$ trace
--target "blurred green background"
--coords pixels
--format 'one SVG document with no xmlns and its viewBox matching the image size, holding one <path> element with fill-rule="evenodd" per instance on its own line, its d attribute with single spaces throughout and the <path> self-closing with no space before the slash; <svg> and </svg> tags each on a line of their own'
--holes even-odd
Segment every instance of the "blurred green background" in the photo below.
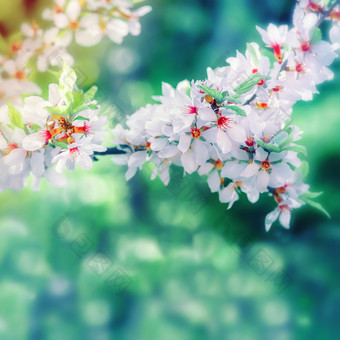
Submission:
<svg viewBox="0 0 340 340">
<path fill-rule="evenodd" d="M 305 131 L 302 143 L 307 146 L 311 170 L 308 179 L 313 191 L 324 191 L 321 201 L 333 217 L 331 221 L 306 206 L 294 214 L 291 230 L 287 231 L 275 224 L 269 233 L 264 232 L 264 217 L 274 205 L 268 196 L 253 206 L 243 198 L 229 212 L 208 189 L 205 179 L 194 175 L 182 180 L 179 172 L 174 169 L 174 180 L 165 188 L 159 180 L 150 181 L 150 169 L 146 168 L 128 183 L 124 178 L 125 168 L 113 165 L 109 156 L 98 161 L 91 172 L 79 171 L 68 174 L 68 186 L 63 189 L 57 189 L 43 181 L 39 193 L 26 188 L 19 193 L 3 192 L 0 196 L 0 339 L 94 340 L 129 339 L 137 340 L 210 339 L 243 340 L 338 339 L 340 329 L 340 264 L 340 183 L 338 177 L 340 165 L 339 140 L 340 117 L 339 113 L 340 65 L 338 61 L 333 67 L 336 80 L 320 87 L 320 93 L 313 102 L 297 104 L 293 122 Z M 226 58 L 235 54 L 236 48 L 243 52 L 248 41 L 261 42 L 254 26 L 290 22 L 295 1 L 249 0 L 149 0 L 154 11 L 142 19 L 142 34 L 138 37 L 128 37 L 120 47 L 106 41 L 91 49 L 72 47 L 81 87 L 87 88 L 94 83 L 100 87 L 99 98 L 112 126 L 143 105 L 152 102 L 151 97 L 160 93 L 162 80 L 174 85 L 184 79 L 204 79 L 206 67 L 223 66 Z M 17 0 L 0 0 L 0 30 L 4 36 L 16 31 L 23 20 L 32 20 L 49 1 Z M 43 87 L 55 79 L 49 74 L 33 75 Z"/>
</svg>

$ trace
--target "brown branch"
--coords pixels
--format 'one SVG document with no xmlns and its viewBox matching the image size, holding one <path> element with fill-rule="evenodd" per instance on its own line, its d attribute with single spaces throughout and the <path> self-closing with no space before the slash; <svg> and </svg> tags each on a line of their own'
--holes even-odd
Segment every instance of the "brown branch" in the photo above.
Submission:
<svg viewBox="0 0 340 340">
<path fill-rule="evenodd" d="M 97 156 L 114 155 L 119 155 L 128 153 L 123 150 L 121 150 L 116 147 L 111 147 L 113 148 L 106 148 L 108 149 L 104 152 L 94 152 L 94 155 Z"/>
</svg>

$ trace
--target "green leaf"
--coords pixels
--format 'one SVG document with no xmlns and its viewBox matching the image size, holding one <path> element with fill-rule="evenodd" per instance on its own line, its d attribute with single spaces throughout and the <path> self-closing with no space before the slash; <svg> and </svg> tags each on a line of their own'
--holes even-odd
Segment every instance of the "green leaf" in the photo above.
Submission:
<svg viewBox="0 0 340 340">
<path fill-rule="evenodd" d="M 55 142 L 51 145 L 57 146 L 55 147 L 59 147 L 65 149 L 69 148 L 68 147 L 68 144 L 67 143 L 59 142 Z"/>
<path fill-rule="evenodd" d="M 24 125 L 21 113 L 13 106 L 8 102 L 7 101 L 8 109 L 8 115 L 11 123 L 13 127 L 15 127 L 19 128 L 23 130 L 25 129 L 25 125 Z"/>
<path fill-rule="evenodd" d="M 227 96 L 226 96 L 225 100 L 232 103 L 240 103 L 240 96 L 237 94 L 231 94 Z"/>
<path fill-rule="evenodd" d="M 323 194 L 323 192 L 312 192 L 308 191 L 302 195 L 301 194 L 299 198 L 303 200 L 308 199 L 312 199 L 317 198 Z"/>
<path fill-rule="evenodd" d="M 66 28 L 64 29 L 60 31 L 59 30 L 58 37 L 59 38 L 61 38 L 67 33 L 68 29 Z"/>
<path fill-rule="evenodd" d="M 74 118 L 73 121 L 80 120 L 87 120 L 88 122 L 89 119 L 85 117 L 82 116 L 78 116 Z"/>
<path fill-rule="evenodd" d="M 312 35 L 311 42 L 313 44 L 317 43 L 318 41 L 322 40 L 322 32 L 320 28 L 319 27 L 315 27 Z"/>
<path fill-rule="evenodd" d="M 69 107 L 67 106 L 60 106 L 56 107 L 52 106 L 53 107 L 46 107 L 45 109 L 52 114 L 55 114 L 63 117 L 68 118 L 69 114 Z"/>
<path fill-rule="evenodd" d="M 98 90 L 98 87 L 96 86 L 92 86 L 89 90 L 84 93 L 84 100 L 85 102 L 93 100 L 93 99 L 95 96 Z"/>
<path fill-rule="evenodd" d="M 303 178 L 304 181 L 306 179 L 309 173 L 309 163 L 307 161 L 303 161 L 300 167 L 299 168 L 300 172 L 301 171 Z"/>
<path fill-rule="evenodd" d="M 234 89 L 234 93 L 235 92 L 240 95 L 248 92 L 252 90 L 255 85 L 261 80 L 265 78 L 264 76 L 257 73 L 251 76 L 245 81 L 238 86 L 238 87 Z"/>
<path fill-rule="evenodd" d="M 30 127 L 30 128 L 33 132 L 37 132 L 41 130 L 42 128 L 37 124 L 32 124 Z"/>
<path fill-rule="evenodd" d="M 258 139 L 257 144 L 260 146 L 264 149 L 270 152 L 275 152 L 277 153 L 282 151 L 280 147 L 273 144 L 265 143 L 264 141 L 260 140 L 259 141 Z"/>
<path fill-rule="evenodd" d="M 293 145 L 291 146 L 286 147 L 282 150 L 285 151 L 291 151 L 299 153 L 304 155 L 307 156 L 307 150 L 305 146 L 299 145 Z"/>
<path fill-rule="evenodd" d="M 301 198 L 304 202 L 317 210 L 318 210 L 324 214 L 329 218 L 331 218 L 330 214 L 327 211 L 320 203 L 313 201 L 309 199 L 303 199 Z"/>
<path fill-rule="evenodd" d="M 279 143 L 279 147 L 282 148 L 292 143 L 294 139 L 294 129 L 290 127 L 289 126 L 286 130 L 287 134 L 288 134 L 286 138 L 282 141 Z"/>
<path fill-rule="evenodd" d="M 237 106 L 223 106 L 227 109 L 229 109 L 233 111 L 238 115 L 242 116 L 246 116 L 246 112 L 244 110 Z"/>
<path fill-rule="evenodd" d="M 218 103 L 221 103 L 225 100 L 226 96 L 226 92 L 224 92 L 222 93 L 215 89 L 213 89 L 205 85 L 200 85 L 202 86 L 198 86 L 205 94 L 209 95 L 215 99 Z"/>
<path fill-rule="evenodd" d="M 80 106 L 75 109 L 74 108 L 73 114 L 76 114 L 82 111 L 89 109 L 93 110 L 98 108 L 98 104 L 95 102 L 91 102 L 93 103 L 84 104 Z"/>
<path fill-rule="evenodd" d="M 261 51 L 260 51 L 262 55 L 269 58 L 270 64 L 272 67 L 273 65 L 276 61 L 276 59 L 272 51 L 271 51 L 267 49 L 261 49 Z"/>
<path fill-rule="evenodd" d="M 247 49 L 249 52 L 252 58 L 255 65 L 259 64 L 258 63 L 258 59 L 255 48 L 250 44 L 248 42 L 247 47 Z"/>
<path fill-rule="evenodd" d="M 75 71 L 64 62 L 63 61 L 63 65 L 62 72 L 59 79 L 59 88 L 61 92 L 64 96 L 68 103 L 69 104 L 71 104 L 73 97 L 72 93 L 75 87 L 75 85 L 77 78 Z"/>
<path fill-rule="evenodd" d="M 71 111 L 75 110 L 77 108 L 83 104 L 84 102 L 84 94 L 82 90 L 79 90 L 73 93 L 73 100 L 71 106 Z"/>
</svg>

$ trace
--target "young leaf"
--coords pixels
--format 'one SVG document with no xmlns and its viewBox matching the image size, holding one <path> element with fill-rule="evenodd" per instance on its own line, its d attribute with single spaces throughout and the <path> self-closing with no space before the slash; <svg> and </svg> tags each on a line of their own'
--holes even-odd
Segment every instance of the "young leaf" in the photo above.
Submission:
<svg viewBox="0 0 340 340">
<path fill-rule="evenodd" d="M 307 161 L 303 161 L 300 167 L 299 166 L 299 170 L 301 171 L 304 181 L 306 179 L 309 173 L 309 163 Z"/>
<path fill-rule="evenodd" d="M 87 120 L 88 122 L 89 119 L 85 117 L 82 116 L 78 116 L 74 118 L 73 121 L 80 120 Z"/>
<path fill-rule="evenodd" d="M 98 106 L 96 102 L 91 102 L 93 103 L 85 104 L 84 104 L 80 106 L 73 110 L 73 114 L 76 114 L 82 111 L 89 109 L 94 110 L 98 108 Z"/>
<path fill-rule="evenodd" d="M 290 127 L 286 129 L 286 131 L 288 134 L 288 135 L 284 140 L 279 143 L 279 147 L 282 148 L 292 143 L 294 139 L 294 129 Z"/>
<path fill-rule="evenodd" d="M 264 76 L 257 73 L 251 76 L 245 81 L 238 86 L 238 87 L 234 89 L 234 93 L 235 92 L 240 95 L 248 92 L 252 90 L 255 85 L 261 80 L 265 78 Z"/>
<path fill-rule="evenodd" d="M 225 100 L 226 94 L 225 92 L 222 93 L 215 89 L 213 89 L 205 85 L 200 85 L 202 86 L 198 86 L 205 94 L 209 95 L 215 99 L 218 103 L 222 103 Z"/>
<path fill-rule="evenodd" d="M 63 63 L 63 67 L 62 72 L 59 79 L 59 88 L 61 92 L 64 96 L 70 105 L 71 104 L 73 96 L 72 97 L 72 92 L 74 89 L 77 78 L 75 71 L 64 62 Z"/>
<path fill-rule="evenodd" d="M 294 145 L 286 147 L 282 150 L 287 151 L 292 151 L 303 154 L 303 155 L 307 156 L 307 151 L 306 147 L 305 147 L 301 145 Z"/>
<path fill-rule="evenodd" d="M 69 114 L 69 107 L 65 106 L 60 106 L 56 107 L 52 106 L 50 107 L 46 107 L 45 109 L 52 114 L 55 114 L 63 117 L 68 118 Z"/>
<path fill-rule="evenodd" d="M 92 86 L 89 90 L 84 93 L 84 100 L 85 102 L 93 100 L 93 99 L 95 96 L 98 90 L 98 87 L 96 86 Z"/>
<path fill-rule="evenodd" d="M 331 218 L 330 214 L 327 211 L 320 203 L 313 201 L 309 199 L 302 199 L 306 202 L 305 203 L 318 210 L 324 214 L 329 218 Z"/>
<path fill-rule="evenodd" d="M 223 106 L 227 109 L 229 109 L 233 111 L 238 115 L 242 116 L 246 116 L 246 112 L 244 110 L 237 106 Z"/>
<path fill-rule="evenodd" d="M 313 44 L 317 43 L 318 41 L 322 40 L 322 32 L 320 28 L 319 27 L 315 27 L 312 35 L 311 42 Z"/>
<path fill-rule="evenodd" d="M 32 124 L 30 127 L 30 128 L 33 132 L 37 132 L 41 130 L 42 128 L 37 124 Z"/>
<path fill-rule="evenodd" d="M 25 128 L 22 117 L 21 113 L 13 106 L 8 102 L 7 101 L 8 109 L 8 115 L 11 123 L 13 127 L 16 127 L 24 130 Z"/>
<path fill-rule="evenodd" d="M 73 93 L 73 101 L 71 105 L 71 109 L 72 111 L 79 107 L 80 106 L 84 103 L 84 94 L 82 90 L 78 90 Z"/>
<path fill-rule="evenodd" d="M 307 191 L 307 192 L 300 196 L 299 198 L 303 200 L 307 199 L 311 199 L 316 198 L 322 195 L 324 193 L 322 192 L 313 192 Z"/>
<path fill-rule="evenodd" d="M 268 58 L 270 62 L 271 67 L 276 61 L 276 57 L 275 59 L 273 52 L 267 49 L 261 49 L 261 55 L 262 55 Z"/>
<path fill-rule="evenodd" d="M 231 94 L 227 96 L 226 96 L 225 100 L 231 103 L 240 103 L 240 96 L 237 94 Z"/>
<path fill-rule="evenodd" d="M 259 64 L 258 63 L 258 59 L 255 48 L 252 46 L 253 45 L 248 43 L 247 45 L 247 49 L 249 52 L 252 58 L 255 65 Z"/>
<path fill-rule="evenodd" d="M 55 142 L 51 145 L 57 146 L 55 147 L 59 147 L 65 149 L 69 148 L 68 147 L 68 144 L 67 143 L 59 142 Z"/>
<path fill-rule="evenodd" d="M 257 144 L 260 146 L 264 149 L 270 152 L 277 152 L 275 153 L 281 152 L 281 148 L 280 147 L 273 144 L 269 144 L 264 142 L 265 141 L 259 140 L 258 139 Z"/>
</svg>

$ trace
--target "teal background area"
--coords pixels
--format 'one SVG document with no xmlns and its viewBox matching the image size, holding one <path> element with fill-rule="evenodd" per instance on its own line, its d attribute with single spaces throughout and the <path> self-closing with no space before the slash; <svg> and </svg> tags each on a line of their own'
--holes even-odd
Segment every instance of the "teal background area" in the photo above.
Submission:
<svg viewBox="0 0 340 340">
<path fill-rule="evenodd" d="M 211 194 L 204 178 L 195 175 L 182 179 L 179 171 L 174 169 L 170 187 L 164 187 L 160 180 L 150 181 L 150 167 L 146 167 L 128 183 L 124 179 L 125 168 L 113 164 L 110 156 L 102 157 L 90 172 L 78 170 L 68 174 L 68 186 L 58 190 L 43 180 L 39 193 L 27 187 L 19 193 L 7 192 L 0 193 L 0 339 L 94 340 L 203 340 L 207 339 L 254 340 L 337 339 L 339 332 L 340 308 L 340 228 L 339 189 L 340 65 L 337 61 L 332 67 L 336 79 L 319 87 L 320 93 L 312 102 L 300 103 L 294 108 L 293 122 L 305 132 L 301 143 L 307 147 L 310 166 L 308 181 L 313 191 L 325 191 L 320 200 L 332 216 L 330 220 L 307 206 L 294 213 L 291 228 L 288 232 L 275 223 L 269 233 L 264 232 L 264 217 L 274 206 L 271 198 L 265 196 L 253 206 L 244 197 L 230 210 L 220 203 L 216 194 Z M 261 42 L 254 25 L 265 27 L 268 23 L 290 23 L 294 1 L 218 0 L 149 0 L 154 10 L 142 19 L 142 34 L 138 37 L 128 37 L 120 47 L 106 41 L 91 49 L 72 47 L 80 86 L 86 88 L 95 83 L 100 87 L 98 99 L 109 116 L 111 127 L 142 106 L 152 102 L 151 96 L 160 94 L 162 80 L 174 85 L 184 79 L 204 79 L 207 67 L 223 66 L 226 58 L 234 55 L 237 49 L 244 53 L 246 43 L 252 41 Z M 13 33 L 23 17 L 34 17 L 47 1 L 37 1 L 30 11 L 0 17 L 1 24 Z M 45 89 L 48 83 L 55 80 L 51 74 L 33 75 Z M 2 0 L 0 9 L 9 7 L 9 2 Z"/>
</svg>

